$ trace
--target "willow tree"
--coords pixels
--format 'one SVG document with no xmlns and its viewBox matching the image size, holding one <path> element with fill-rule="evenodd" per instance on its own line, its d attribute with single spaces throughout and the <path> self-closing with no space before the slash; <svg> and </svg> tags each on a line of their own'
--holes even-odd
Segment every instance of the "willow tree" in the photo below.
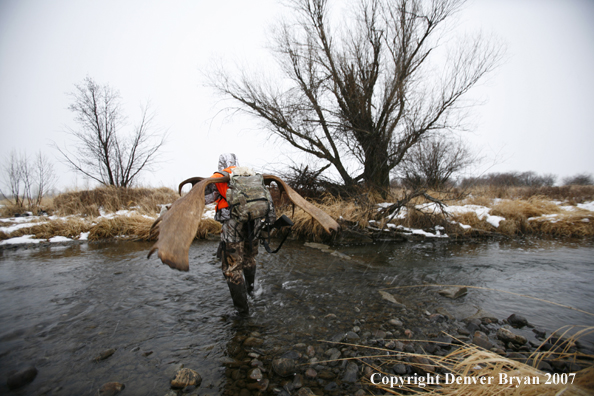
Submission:
<svg viewBox="0 0 594 396">
<path fill-rule="evenodd" d="M 108 85 L 100 85 L 88 76 L 83 83 L 76 85 L 76 91 L 71 94 L 74 100 L 69 108 L 75 115 L 76 127 L 67 130 L 74 139 L 70 146 L 73 152 L 55 145 L 70 168 L 103 185 L 122 187 L 131 187 L 142 171 L 150 170 L 157 160 L 158 153 L 165 141 L 165 135 L 153 129 L 153 116 L 146 105 L 143 109 L 140 120 L 132 131 L 125 131 L 125 117 L 122 110 L 119 93 Z"/>
<path fill-rule="evenodd" d="M 281 22 L 275 38 L 274 53 L 285 77 L 278 81 L 261 80 L 244 72 L 237 78 L 224 70 L 213 78 L 213 85 L 220 92 L 236 101 L 239 108 L 261 119 L 269 130 L 295 147 L 332 165 L 347 187 L 362 183 L 374 190 L 388 191 L 391 171 L 400 164 L 409 149 L 426 137 L 458 128 L 462 119 L 460 110 L 468 105 L 462 99 L 473 86 L 495 67 L 500 57 L 500 49 L 479 34 L 461 41 L 455 46 L 442 46 L 451 30 L 446 22 L 460 10 L 463 2 L 455 0 L 360 0 L 348 19 L 329 16 L 328 0 L 292 0 L 294 20 Z M 333 29 L 331 21 L 340 20 L 340 28 Z"/>
</svg>

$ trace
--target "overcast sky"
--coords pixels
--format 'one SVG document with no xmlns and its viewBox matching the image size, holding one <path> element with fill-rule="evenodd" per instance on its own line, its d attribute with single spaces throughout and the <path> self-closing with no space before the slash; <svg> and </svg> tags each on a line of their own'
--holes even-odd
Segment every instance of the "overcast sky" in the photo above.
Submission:
<svg viewBox="0 0 594 396">
<path fill-rule="evenodd" d="M 209 176 L 216 167 L 219 152 L 237 153 L 241 164 L 271 171 L 277 164 L 289 161 L 282 153 L 290 152 L 284 145 L 269 140 L 257 121 L 245 116 L 230 116 L 219 111 L 223 105 L 210 89 L 204 86 L 204 72 L 214 60 L 268 67 L 273 63 L 266 48 L 268 28 L 286 10 L 275 0 L 227 1 L 176 0 L 172 1 L 122 0 L 0 0 L 0 155 L 3 160 L 12 149 L 32 155 L 41 150 L 54 161 L 60 179 L 59 188 L 81 188 L 86 186 L 84 179 L 71 172 L 62 164 L 51 142 L 64 146 L 70 141 L 65 128 L 74 126 L 73 115 L 67 108 L 72 99 L 68 95 L 86 76 L 119 90 L 131 127 L 139 117 L 141 104 L 149 100 L 156 113 L 155 123 L 170 134 L 155 175 L 144 175 L 141 181 L 144 185 L 173 187 L 189 176 Z M 514 170 L 556 174 L 562 177 L 583 172 L 594 173 L 594 0 L 474 0 L 460 13 L 460 31 L 481 29 L 502 41 L 507 47 L 505 63 L 472 94 L 486 103 L 473 110 L 473 130 L 463 135 L 488 159 L 478 171 L 499 172 Z"/>
</svg>

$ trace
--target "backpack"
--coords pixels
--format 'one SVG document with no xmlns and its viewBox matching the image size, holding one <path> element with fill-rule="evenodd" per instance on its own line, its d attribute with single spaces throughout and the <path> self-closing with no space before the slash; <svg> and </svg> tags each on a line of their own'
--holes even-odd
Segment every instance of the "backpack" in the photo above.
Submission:
<svg viewBox="0 0 594 396">
<path fill-rule="evenodd" d="M 245 168 L 235 168 L 230 175 L 229 187 L 226 194 L 226 199 L 230 209 L 232 218 L 242 222 L 263 218 L 267 216 L 270 210 L 272 203 L 272 199 L 269 190 L 265 187 L 263 176 L 248 169 L 244 171 Z"/>
</svg>

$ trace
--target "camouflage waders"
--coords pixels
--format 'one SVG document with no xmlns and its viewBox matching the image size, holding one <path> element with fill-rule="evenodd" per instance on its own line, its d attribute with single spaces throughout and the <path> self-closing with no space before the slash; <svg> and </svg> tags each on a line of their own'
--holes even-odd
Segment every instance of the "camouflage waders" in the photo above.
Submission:
<svg viewBox="0 0 594 396">
<path fill-rule="evenodd" d="M 250 222 L 240 222 L 234 219 L 231 219 L 223 222 L 221 235 L 222 243 L 224 243 L 222 254 L 222 268 L 223 274 L 226 280 L 235 306 L 239 313 L 245 315 L 249 314 L 249 310 L 247 294 L 253 292 L 255 279 L 256 267 L 255 257 L 258 253 L 258 238 L 262 225 L 261 221 L 257 220 Z"/>
</svg>

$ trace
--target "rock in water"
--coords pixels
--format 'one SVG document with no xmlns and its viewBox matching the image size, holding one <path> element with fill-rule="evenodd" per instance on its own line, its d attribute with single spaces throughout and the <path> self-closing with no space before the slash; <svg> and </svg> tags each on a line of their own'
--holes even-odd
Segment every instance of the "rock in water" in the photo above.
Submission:
<svg viewBox="0 0 594 396">
<path fill-rule="evenodd" d="M 115 353 L 115 349 L 112 348 L 101 352 L 95 359 L 95 361 L 105 360 L 106 359 L 113 355 Z"/>
<path fill-rule="evenodd" d="M 522 316 L 516 314 L 512 314 L 511 316 L 507 318 L 508 323 L 515 328 L 521 328 L 527 326 L 528 326 L 528 322 L 526 318 Z"/>
<path fill-rule="evenodd" d="M 524 336 L 518 335 L 507 329 L 503 328 L 499 328 L 496 333 L 498 338 L 502 341 L 508 343 L 506 342 L 511 342 L 515 344 L 522 345 L 527 344 L 527 340 Z"/>
<path fill-rule="evenodd" d="M 195 371 L 187 368 L 181 368 L 177 373 L 175 377 L 171 382 L 171 388 L 183 388 L 187 386 L 199 386 L 202 380 L 201 376 Z"/>
<path fill-rule="evenodd" d="M 446 288 L 439 291 L 438 293 L 444 296 L 449 298 L 454 299 L 461 297 L 467 294 L 469 290 L 465 287 L 460 287 L 462 288 Z"/>
<path fill-rule="evenodd" d="M 279 358 L 273 360 L 272 365 L 273 369 L 279 376 L 284 377 L 292 375 L 295 373 L 295 360 L 288 358 Z"/>
<path fill-rule="evenodd" d="M 264 379 L 256 382 L 247 384 L 247 389 L 261 391 L 265 391 L 268 387 L 269 383 L 269 379 Z"/>
<path fill-rule="evenodd" d="M 404 307 L 404 306 L 402 303 L 398 302 L 396 298 L 391 294 L 387 292 L 383 291 L 379 291 L 379 292 L 383 299 L 384 299 L 393 303 L 397 305 L 397 306 Z"/>
<path fill-rule="evenodd" d="M 111 396 L 115 395 L 125 388 L 125 385 L 121 383 L 115 382 L 111 382 L 105 384 L 100 388 L 98 392 L 100 396 Z"/>
<path fill-rule="evenodd" d="M 478 346 L 487 350 L 489 350 L 493 348 L 493 344 L 491 342 L 488 338 L 487 335 L 482 332 L 478 331 L 475 331 L 473 339 L 473 343 Z"/>
<path fill-rule="evenodd" d="M 12 390 L 19 388 L 28 384 L 32 382 L 35 378 L 38 372 L 34 366 L 30 366 L 17 372 L 13 374 L 8 377 L 7 382 L 8 388 Z"/>
<path fill-rule="evenodd" d="M 300 389 L 299 390 L 296 394 L 298 396 L 316 396 L 316 395 L 310 388 L 304 387 Z"/>
<path fill-rule="evenodd" d="M 358 377 L 358 371 L 359 369 L 356 363 L 352 362 L 348 362 L 346 368 L 342 381 L 348 383 L 354 383 L 357 381 Z"/>
</svg>

